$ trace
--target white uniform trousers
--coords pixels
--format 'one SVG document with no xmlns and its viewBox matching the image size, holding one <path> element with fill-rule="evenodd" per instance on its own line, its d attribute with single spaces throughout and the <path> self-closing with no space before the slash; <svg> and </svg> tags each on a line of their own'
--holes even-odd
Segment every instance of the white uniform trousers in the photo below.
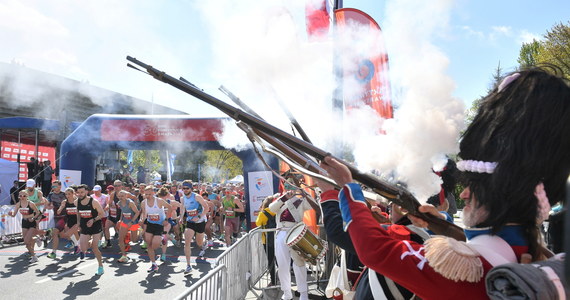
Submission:
<svg viewBox="0 0 570 300">
<path fill-rule="evenodd" d="M 284 295 L 283 299 L 292 299 L 291 282 L 290 265 L 292 257 L 290 250 L 286 243 L 286 238 L 289 231 L 283 230 L 278 230 L 275 236 L 275 254 L 278 267 L 278 273 L 281 289 L 283 291 Z M 307 282 L 307 272 L 304 261 L 295 253 L 294 254 L 295 258 L 293 264 L 293 268 L 296 280 L 297 288 L 297 292 L 304 293 L 308 291 Z"/>
</svg>

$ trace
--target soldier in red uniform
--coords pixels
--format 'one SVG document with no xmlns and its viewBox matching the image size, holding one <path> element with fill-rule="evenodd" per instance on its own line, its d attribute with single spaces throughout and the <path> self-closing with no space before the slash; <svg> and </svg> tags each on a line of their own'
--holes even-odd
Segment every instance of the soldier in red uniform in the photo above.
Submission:
<svg viewBox="0 0 570 300">
<path fill-rule="evenodd" d="M 570 88 L 565 80 L 539 69 L 533 69 L 511 74 L 482 102 L 480 109 L 461 140 L 458 167 L 462 174 L 465 189 L 460 196 L 466 203 L 463 213 L 467 243 L 441 236 L 430 239 L 423 245 L 393 238 L 371 217 L 359 185 L 354 183 L 349 169 L 328 156 L 321 165 L 337 183 L 343 187 L 339 195 L 341 211 L 346 230 L 350 235 L 358 256 L 365 265 L 393 280 L 413 292 L 422 299 L 486 299 L 484 275 L 495 265 L 519 261 L 524 253 L 531 254 L 531 261 L 544 259 L 544 249 L 539 241 L 540 233 L 537 225 L 547 217 L 551 204 L 564 200 L 564 187 L 570 168 Z M 428 212 L 426 205 L 420 209 Z"/>
</svg>

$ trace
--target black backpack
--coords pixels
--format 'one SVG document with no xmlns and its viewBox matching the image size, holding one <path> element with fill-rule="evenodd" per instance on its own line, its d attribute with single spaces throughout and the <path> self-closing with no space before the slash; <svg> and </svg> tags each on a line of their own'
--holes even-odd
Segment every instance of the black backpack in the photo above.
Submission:
<svg viewBox="0 0 570 300">
<path fill-rule="evenodd" d="M 264 210 L 261 212 L 264 213 L 268 219 L 266 225 L 261 228 L 267 229 L 272 228 L 276 228 L 276 220 L 275 216 L 271 215 L 271 214 Z M 274 232 L 267 232 L 267 240 L 269 241 L 273 241 L 274 237 Z"/>
<path fill-rule="evenodd" d="M 266 215 L 267 219 L 268 219 L 266 224 L 264 227 L 265 229 L 270 228 L 276 228 L 276 219 L 274 215 L 272 215 L 266 211 L 265 210 L 261 211 Z"/>
</svg>

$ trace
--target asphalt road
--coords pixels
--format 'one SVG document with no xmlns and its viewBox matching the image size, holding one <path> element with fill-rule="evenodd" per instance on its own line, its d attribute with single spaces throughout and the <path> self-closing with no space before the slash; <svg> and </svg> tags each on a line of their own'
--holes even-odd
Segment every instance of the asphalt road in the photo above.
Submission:
<svg viewBox="0 0 570 300">
<path fill-rule="evenodd" d="M 47 257 L 51 250 L 51 243 L 47 249 L 40 247 L 35 249 L 39 259 L 37 263 L 30 264 L 28 258 L 24 255 L 25 249 L 24 245 L 6 244 L 0 250 L 0 299 L 67 299 L 86 298 L 109 299 L 138 299 L 152 297 L 156 299 L 171 299 L 179 295 L 210 270 L 215 258 L 225 250 L 222 244 L 216 243 L 215 247 L 207 249 L 205 258 L 196 260 L 199 251 L 193 243 L 191 260 L 193 268 L 191 276 L 186 277 L 182 274 L 187 263 L 182 248 L 170 245 L 167 251 L 167 260 L 163 262 L 158 261 L 160 271 L 150 274 L 146 272 L 150 265 L 148 255 L 140 249 L 140 245 L 135 245 L 128 255 L 131 260 L 125 264 L 116 262 L 120 256 L 118 245 L 114 244 L 112 248 L 102 250 L 105 272 L 102 276 L 95 275 L 98 266 L 95 258 L 91 252 L 82 260 L 77 256 L 69 253 L 60 242 L 60 250 L 54 260 Z"/>
</svg>

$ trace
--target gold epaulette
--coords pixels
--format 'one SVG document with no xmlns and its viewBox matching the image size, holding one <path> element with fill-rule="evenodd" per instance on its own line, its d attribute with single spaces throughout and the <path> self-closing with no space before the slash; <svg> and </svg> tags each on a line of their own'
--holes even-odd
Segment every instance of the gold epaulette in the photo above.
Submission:
<svg viewBox="0 0 570 300">
<path fill-rule="evenodd" d="M 439 236 L 435 236 L 424 242 L 424 253 L 429 265 L 438 273 L 444 277 L 451 280 L 456 281 L 479 282 L 483 276 L 483 266 L 479 253 L 469 247 L 465 242 L 461 242 L 449 237 Z"/>
</svg>

